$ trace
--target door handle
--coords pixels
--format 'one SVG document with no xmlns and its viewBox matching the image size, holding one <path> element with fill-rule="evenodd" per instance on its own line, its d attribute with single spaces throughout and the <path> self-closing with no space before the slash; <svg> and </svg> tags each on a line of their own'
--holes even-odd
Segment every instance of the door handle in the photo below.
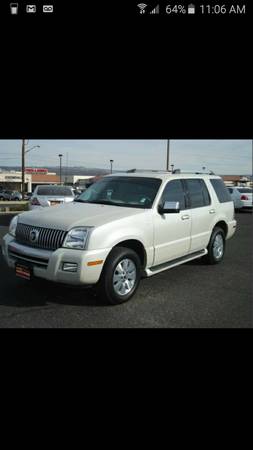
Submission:
<svg viewBox="0 0 253 450">
<path fill-rule="evenodd" d="M 182 221 L 183 220 L 186 220 L 190 218 L 190 216 L 188 215 L 185 215 L 181 216 Z"/>
<path fill-rule="evenodd" d="M 209 209 L 209 214 L 214 214 L 215 212 L 214 208 L 213 210 L 212 208 L 210 211 Z"/>
</svg>

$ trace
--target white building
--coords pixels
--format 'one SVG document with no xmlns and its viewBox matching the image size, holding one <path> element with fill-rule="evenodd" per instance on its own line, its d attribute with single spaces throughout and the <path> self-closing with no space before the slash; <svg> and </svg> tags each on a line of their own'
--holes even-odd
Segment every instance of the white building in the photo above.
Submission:
<svg viewBox="0 0 253 450">
<path fill-rule="evenodd" d="M 13 171 L 5 172 L 1 171 L 0 174 L 0 189 L 12 190 L 16 190 L 21 191 L 22 179 L 22 172 Z M 32 188 L 32 175 L 30 174 L 25 174 L 25 191 L 30 192 L 31 192 Z"/>
<path fill-rule="evenodd" d="M 68 176 L 63 176 L 63 178 L 62 178 L 65 184 L 76 185 L 84 185 L 86 181 L 87 183 L 88 181 L 96 177 L 93 175 L 66 175 Z"/>
</svg>

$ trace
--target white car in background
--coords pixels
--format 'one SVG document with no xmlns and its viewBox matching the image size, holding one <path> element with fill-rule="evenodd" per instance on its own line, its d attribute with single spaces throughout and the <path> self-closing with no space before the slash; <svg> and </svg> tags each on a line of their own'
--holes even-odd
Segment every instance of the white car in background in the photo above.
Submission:
<svg viewBox="0 0 253 450">
<path fill-rule="evenodd" d="M 46 207 L 60 205 L 60 204 L 72 202 L 76 197 L 74 189 L 70 186 L 44 185 L 38 185 L 35 189 L 29 203 L 29 210 Z"/>
<path fill-rule="evenodd" d="M 228 189 L 230 193 L 232 200 L 233 200 L 235 209 L 252 208 L 253 205 L 252 200 L 252 189 L 253 188 L 236 186 L 237 187 L 229 187 Z"/>
</svg>

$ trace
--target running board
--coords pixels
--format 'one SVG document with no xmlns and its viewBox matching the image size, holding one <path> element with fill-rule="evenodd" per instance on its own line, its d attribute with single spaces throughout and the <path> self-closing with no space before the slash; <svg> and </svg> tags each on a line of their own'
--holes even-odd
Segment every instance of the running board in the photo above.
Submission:
<svg viewBox="0 0 253 450">
<path fill-rule="evenodd" d="M 179 265 L 187 262 L 201 257 L 207 254 L 207 249 L 205 249 L 200 251 L 189 254 L 186 256 L 175 259 L 169 262 L 164 263 L 159 265 L 148 268 L 145 270 L 145 274 L 148 278 L 149 277 L 156 274 L 161 272 Z"/>
</svg>

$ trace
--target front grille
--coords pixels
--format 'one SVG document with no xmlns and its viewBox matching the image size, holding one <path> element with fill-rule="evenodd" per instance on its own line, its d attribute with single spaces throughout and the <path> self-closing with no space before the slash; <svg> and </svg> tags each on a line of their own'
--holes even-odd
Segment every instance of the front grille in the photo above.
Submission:
<svg viewBox="0 0 253 450">
<path fill-rule="evenodd" d="M 16 241 L 21 244 L 28 245 L 32 247 L 50 250 L 55 250 L 61 247 L 65 238 L 67 233 L 66 231 L 47 228 L 28 225 L 23 224 L 19 222 L 16 229 Z M 30 234 L 32 230 L 37 232 L 37 238 L 35 242 L 32 242 L 30 238 Z"/>
</svg>

